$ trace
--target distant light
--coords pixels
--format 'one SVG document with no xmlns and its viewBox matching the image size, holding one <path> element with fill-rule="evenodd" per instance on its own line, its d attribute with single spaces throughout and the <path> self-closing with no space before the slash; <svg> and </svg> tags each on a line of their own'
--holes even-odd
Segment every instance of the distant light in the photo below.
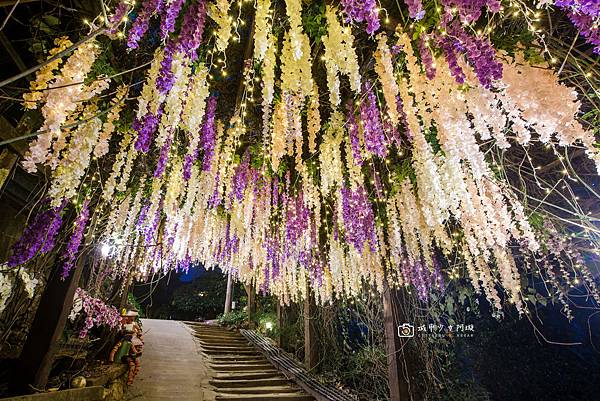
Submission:
<svg viewBox="0 0 600 401">
<path fill-rule="evenodd" d="M 110 253 L 111 247 L 107 244 L 103 244 L 101 248 L 101 253 L 103 257 L 107 257 Z"/>
<path fill-rule="evenodd" d="M 273 327 L 273 323 L 269 321 L 265 323 L 265 326 L 267 330 L 271 330 Z"/>
</svg>

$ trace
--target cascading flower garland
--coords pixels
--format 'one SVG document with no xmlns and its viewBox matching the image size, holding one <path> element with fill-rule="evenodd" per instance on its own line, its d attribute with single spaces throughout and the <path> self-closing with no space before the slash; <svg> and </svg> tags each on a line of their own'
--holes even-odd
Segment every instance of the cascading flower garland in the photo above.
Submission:
<svg viewBox="0 0 600 401">
<path fill-rule="evenodd" d="M 377 156 L 384 157 L 387 155 L 387 143 L 384 132 L 379 110 L 377 106 L 376 98 L 371 84 L 367 81 L 363 86 L 364 99 L 360 106 L 360 114 L 366 150 Z"/>
<path fill-rule="evenodd" d="M 271 0 L 256 1 L 254 59 L 244 60 L 246 83 L 262 78 L 262 143 L 247 144 L 246 104 L 237 108 L 227 124 L 217 118 L 217 99 L 209 85 L 211 75 L 200 48 L 207 13 L 217 24 L 216 50 L 225 51 L 233 28 L 227 1 L 217 3 L 150 0 L 141 5 L 128 33 L 127 48 L 137 49 L 154 16 L 160 16 L 161 47 L 155 52 L 138 99 L 131 130 L 120 110 L 128 91 L 119 87 L 103 122 L 94 114 L 99 108 L 98 93 L 109 85 L 107 80 L 85 81 L 100 50 L 92 41 L 70 55 L 55 79 L 51 75 L 60 65 L 59 59 L 40 70 L 31 94 L 23 97 L 29 107 L 43 101 L 44 131 L 33 143 L 24 164 L 30 172 L 43 162 L 54 168 L 49 193 L 52 208 L 38 214 L 15 245 L 9 265 L 18 266 L 53 247 L 65 203 L 75 198 L 93 157 L 106 156 L 112 136 L 122 135 L 101 195 L 106 206 L 113 202 L 100 237 L 111 248 L 110 255 L 119 265 L 110 276 L 125 277 L 131 272 L 139 278 L 199 262 L 208 268 L 217 266 L 289 303 L 308 296 L 308 287 L 320 303 L 359 294 L 365 282 L 382 291 L 384 283 L 414 286 L 420 300 L 427 301 L 430 291 L 444 289 L 446 277 L 457 279 L 460 273 L 443 268 L 451 258 L 459 258 L 464 265 L 463 276 L 499 310 L 508 301 L 524 312 L 520 272 L 521 260 L 541 257 L 540 230 L 531 228 L 524 207 L 508 185 L 500 181 L 488 164 L 481 143 L 506 150 L 515 142 L 523 146 L 536 140 L 558 146 L 581 145 L 600 167 L 600 156 L 593 133 L 585 130 L 577 118 L 581 110 L 576 93 L 545 65 L 530 65 L 518 51 L 513 58 L 497 53 L 484 33 L 472 34 L 464 27 L 478 19 L 484 10 L 494 13 L 501 4 L 495 0 L 442 0 L 440 30 L 415 32 L 417 56 L 408 32 L 397 31 L 397 44 L 383 32 L 375 37 L 374 74 L 362 78 L 351 25 L 341 25 L 335 7 L 325 6 L 326 34 L 322 38 L 328 94 L 324 94 L 313 77 L 311 43 L 302 20 L 302 3 L 298 0 L 285 0 L 289 28 L 281 35 L 274 29 Z M 365 23 L 369 36 L 380 29 L 377 2 L 341 1 L 346 23 Z M 85 200 L 64 254 L 64 276 L 68 275 L 77 256 L 89 214 L 89 200 Z M 112 323 L 112 309 L 78 289 L 86 315 L 83 337 L 95 323 L 94 313 L 103 316 L 96 321 Z M 589 2 L 561 0 L 554 2 L 581 21 L 578 25 L 596 24 L 598 11 Z M 406 0 L 410 19 L 423 20 L 425 11 L 420 0 Z M 573 256 L 577 272 L 600 299 L 580 256 Z M 140 157 L 154 170 L 141 177 L 133 169 Z M 552 284 L 559 282 L 555 262 L 556 256 L 545 268 Z M 583 35 L 594 44 L 593 25 Z M 121 22 L 127 7 L 114 11 Z M 341 85 L 342 75 L 348 77 L 349 89 Z M 76 125 L 70 132 L 63 129 L 65 123 Z M 320 94 L 329 97 L 329 104 L 322 104 Z M 68 42 L 56 42 L 59 50 Z"/>
<path fill-rule="evenodd" d="M 130 49 L 137 49 L 139 45 L 139 42 L 148 30 L 151 15 L 160 13 L 163 4 L 163 0 L 150 0 L 143 2 L 142 7 L 138 12 L 137 16 L 133 22 L 132 26 L 129 30 L 129 34 L 127 42 L 127 47 Z"/>
<path fill-rule="evenodd" d="M 37 103 L 45 99 L 47 94 L 44 90 L 48 88 L 49 84 L 54 78 L 53 72 L 58 69 L 63 59 L 58 58 L 39 69 L 36 73 L 36 78 L 30 82 L 30 88 L 31 92 L 24 93 L 23 98 L 24 101 L 23 106 L 29 109 L 37 109 Z M 55 47 L 49 51 L 48 59 L 63 51 L 73 44 L 67 37 L 59 37 L 53 40 Z"/>
<path fill-rule="evenodd" d="M 47 161 L 48 154 L 53 138 L 62 136 L 62 126 L 70 115 L 75 111 L 78 103 L 88 100 L 108 86 L 108 81 L 99 81 L 93 86 L 88 87 L 83 84 L 85 78 L 91 70 L 92 65 L 100 51 L 98 44 L 92 41 L 82 45 L 70 56 L 61 69 L 60 75 L 53 80 L 48 86 L 48 92 L 45 98 L 45 103 L 42 109 L 44 120 L 42 131 L 30 145 L 29 150 L 23 161 L 23 166 L 30 174 L 36 171 L 36 165 Z"/>
<path fill-rule="evenodd" d="M 230 4 L 229 0 L 216 0 L 217 2 L 209 4 L 207 14 L 217 24 L 218 28 L 215 33 L 216 47 L 220 52 L 225 52 L 229 44 L 229 42 L 232 36 L 232 22 L 233 18 L 228 15 Z"/>
<path fill-rule="evenodd" d="M 72 270 L 75 266 L 75 262 L 83 239 L 84 233 L 89 217 L 89 201 L 87 198 L 83 203 L 78 216 L 75 221 L 73 232 L 62 255 L 63 264 L 61 276 L 63 279 L 67 278 Z"/>
<path fill-rule="evenodd" d="M 119 117 L 119 115 L 124 106 L 124 98 L 126 97 L 128 89 L 127 86 L 120 86 L 115 96 L 111 101 L 111 109 L 103 125 L 93 152 L 94 157 L 98 158 L 103 156 L 109 152 L 109 141 L 115 128 L 115 122 Z"/>
<path fill-rule="evenodd" d="M 65 199 L 70 199 L 76 196 L 79 185 L 84 174 L 89 164 L 92 152 L 96 144 L 101 127 L 101 123 L 99 119 L 95 118 L 90 121 L 80 126 L 71 139 L 66 155 L 60 162 L 53 174 L 53 179 L 48 194 L 52 200 L 50 205 L 57 207 Z"/>
<path fill-rule="evenodd" d="M 380 28 L 379 16 L 378 15 L 379 10 L 375 0 L 367 0 L 363 1 L 357 0 L 342 0 L 341 3 L 348 22 L 367 22 L 366 32 L 371 35 Z"/>
<path fill-rule="evenodd" d="M 174 0 L 170 1 L 166 1 L 162 9 L 162 15 L 160 27 L 160 32 L 162 39 L 166 39 L 170 33 L 173 33 L 175 29 L 175 23 L 176 19 L 180 12 L 184 2 L 184 0 Z"/>
<path fill-rule="evenodd" d="M 337 14 L 335 9 L 329 6 L 327 6 L 326 15 L 328 27 L 328 35 L 321 38 L 325 48 L 325 59 L 327 70 L 327 81 L 330 99 L 330 103 L 334 106 L 340 105 L 340 84 L 338 74 L 343 74 L 348 76 L 352 90 L 357 94 L 360 90 L 360 78 L 358 60 L 353 47 L 354 38 L 349 27 L 342 27 L 337 18 Z"/>
<path fill-rule="evenodd" d="M 47 253 L 54 248 L 56 237 L 62 224 L 62 212 L 65 206 L 65 201 L 57 207 L 52 207 L 44 211 L 38 213 L 25 229 L 22 235 L 12 246 L 12 253 L 8 260 L 7 265 L 11 267 L 17 266 L 23 264 L 32 259 L 37 255 Z"/>
<path fill-rule="evenodd" d="M 17 278 L 22 282 L 27 298 L 31 299 L 34 297 L 36 288 L 39 283 L 38 279 L 32 277 L 25 269 L 21 268 L 17 270 L 5 271 L 8 266 L 6 265 L 0 265 L 0 313 L 2 313 L 6 308 L 10 298 L 17 283 Z"/>
</svg>

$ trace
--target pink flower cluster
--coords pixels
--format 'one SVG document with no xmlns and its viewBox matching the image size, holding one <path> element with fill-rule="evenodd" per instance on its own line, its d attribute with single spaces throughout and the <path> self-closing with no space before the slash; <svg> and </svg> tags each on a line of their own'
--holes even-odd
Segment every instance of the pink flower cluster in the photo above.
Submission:
<svg viewBox="0 0 600 401">
<path fill-rule="evenodd" d="M 75 294 L 74 308 L 77 308 L 85 313 L 84 324 L 79 333 L 80 338 L 84 338 L 93 327 L 98 327 L 103 325 L 107 325 L 111 328 L 117 327 L 121 320 L 119 312 L 114 306 L 108 305 L 101 300 L 101 299 L 90 296 L 86 291 L 80 288 L 77 288 Z"/>
</svg>

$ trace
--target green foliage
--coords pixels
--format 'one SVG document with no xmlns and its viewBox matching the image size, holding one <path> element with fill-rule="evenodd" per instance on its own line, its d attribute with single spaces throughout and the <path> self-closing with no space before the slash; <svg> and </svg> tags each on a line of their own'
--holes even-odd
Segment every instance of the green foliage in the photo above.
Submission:
<svg viewBox="0 0 600 401">
<path fill-rule="evenodd" d="M 303 28 L 313 43 L 317 45 L 321 43 L 321 37 L 327 34 L 327 27 L 325 15 L 325 2 L 313 2 L 312 4 L 303 7 L 302 16 Z"/>
<path fill-rule="evenodd" d="M 127 303 L 132 306 L 136 308 L 138 310 L 139 318 L 144 318 L 144 315 L 142 307 L 139 303 L 135 297 L 133 293 L 129 292 L 127 296 Z"/>
<path fill-rule="evenodd" d="M 248 322 L 248 316 L 246 311 L 242 309 L 237 309 L 239 310 L 234 310 L 226 314 L 225 313 L 218 316 L 217 320 L 220 325 L 225 326 L 231 328 L 241 328 L 245 326 Z"/>
<path fill-rule="evenodd" d="M 396 165 L 395 172 L 397 178 L 397 182 L 401 182 L 407 177 L 410 179 L 411 183 L 416 184 L 416 175 L 414 170 L 412 166 L 411 160 L 410 158 L 406 158 Z"/>
<path fill-rule="evenodd" d="M 225 301 L 226 281 L 221 274 L 214 272 L 210 272 L 197 279 L 190 283 L 185 284 L 175 290 L 171 303 L 171 307 L 175 316 L 188 320 L 204 319 L 215 317 L 222 309 Z"/>
<path fill-rule="evenodd" d="M 254 325 L 257 331 L 264 335 L 273 339 L 277 337 L 280 331 L 277 322 L 277 316 L 275 312 L 266 310 L 268 311 L 258 311 L 256 315 L 253 317 Z"/>
<path fill-rule="evenodd" d="M 342 380 L 355 389 L 359 389 L 362 395 L 363 399 L 378 400 L 387 399 L 388 395 L 387 374 L 387 356 L 383 346 L 377 346 L 371 345 L 363 347 L 354 353 L 347 354 L 347 359 L 344 365 L 344 369 L 340 371 Z"/>
<path fill-rule="evenodd" d="M 528 220 L 529 222 L 532 227 L 533 228 L 537 231 L 541 231 L 543 229 L 544 225 L 544 218 L 541 214 L 536 212 L 533 212 L 529 215 Z"/>
<path fill-rule="evenodd" d="M 86 84 L 101 77 L 114 76 L 117 72 L 111 64 L 110 57 L 113 57 L 112 45 L 108 44 L 104 50 L 97 58 L 94 63 L 90 72 L 86 78 Z M 114 77 L 114 82 L 121 83 L 121 77 Z"/>
</svg>

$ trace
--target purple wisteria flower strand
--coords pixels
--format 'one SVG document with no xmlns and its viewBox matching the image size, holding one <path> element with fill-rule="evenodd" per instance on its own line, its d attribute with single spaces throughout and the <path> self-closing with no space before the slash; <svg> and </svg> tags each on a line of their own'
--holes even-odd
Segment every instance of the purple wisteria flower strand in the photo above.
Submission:
<svg viewBox="0 0 600 401">
<path fill-rule="evenodd" d="M 235 198 L 240 201 L 244 198 L 244 192 L 246 188 L 250 174 L 250 156 L 248 150 L 244 155 L 243 159 L 239 166 L 237 166 L 234 172 L 232 179 L 232 193 Z"/>
<path fill-rule="evenodd" d="M 134 21 L 131 28 L 130 27 L 127 43 L 128 49 L 137 49 L 139 45 L 139 42 L 148 30 L 150 19 L 154 13 L 160 12 L 163 0 L 148 0 L 143 2 L 137 17 Z"/>
<path fill-rule="evenodd" d="M 377 242 L 375 230 L 375 224 L 373 211 L 365 189 L 362 185 L 357 185 L 356 189 L 353 190 L 345 186 L 341 188 L 342 213 L 345 233 L 345 240 L 354 246 L 357 251 L 361 253 L 364 249 L 365 245 L 368 245 L 371 251 L 375 251 Z"/>
<path fill-rule="evenodd" d="M 196 51 L 200 44 L 203 36 L 206 16 L 206 5 L 204 0 L 200 0 L 188 8 L 183 20 L 181 31 L 179 35 L 178 46 L 178 51 L 188 56 L 193 62 L 197 56 Z"/>
<path fill-rule="evenodd" d="M 162 197 L 159 203 L 159 207 L 156 210 L 151 222 L 144 227 L 144 235 L 145 243 L 148 244 L 152 243 L 154 236 L 157 231 L 162 215 L 163 200 Z M 156 247 L 159 248 L 161 247 Z"/>
<path fill-rule="evenodd" d="M 183 178 L 185 181 L 189 181 L 191 177 L 191 170 L 193 163 L 197 160 L 199 152 L 199 148 L 195 148 L 192 153 L 193 154 L 187 154 L 184 156 L 183 173 Z"/>
<path fill-rule="evenodd" d="M 420 56 L 426 73 L 426 77 L 430 80 L 435 79 L 436 69 L 434 63 L 433 57 L 430 49 L 427 44 L 428 40 L 427 35 L 421 35 L 417 43 Z"/>
<path fill-rule="evenodd" d="M 295 197 L 290 197 L 287 202 L 286 219 L 286 239 L 290 244 L 295 245 L 302 236 L 305 230 L 308 229 L 310 220 L 310 209 L 305 205 L 302 191 Z"/>
<path fill-rule="evenodd" d="M 75 264 L 79 249 L 84 235 L 84 231 L 89 218 L 89 201 L 87 198 L 83 203 L 81 210 L 75 222 L 75 226 L 72 234 L 62 255 L 63 263 L 61 278 L 64 279 L 68 277 Z"/>
<path fill-rule="evenodd" d="M 387 154 L 387 145 L 379 110 L 376 98 L 370 82 L 366 81 L 363 85 L 363 92 L 364 98 L 360 106 L 360 116 L 363 127 L 365 147 L 371 153 L 384 158 Z"/>
<path fill-rule="evenodd" d="M 215 117 L 217 102 L 216 96 L 210 96 L 207 102 L 206 110 L 204 118 L 204 122 L 202 128 L 202 134 L 201 141 L 204 152 L 202 165 L 202 169 L 206 171 L 210 170 L 214 153 L 216 142 L 216 124 Z"/>
<path fill-rule="evenodd" d="M 468 34 L 463 28 L 459 21 L 455 19 L 452 22 L 448 23 L 450 16 L 446 15 L 442 25 L 445 26 L 447 33 L 442 39 L 441 46 L 445 53 L 452 74 L 459 83 L 464 83 L 464 74 L 458 65 L 456 58 L 456 53 L 465 53 L 468 63 L 472 66 L 475 73 L 482 86 L 489 89 L 493 86 L 494 81 L 502 79 L 502 64 L 496 60 L 496 53 L 494 48 L 488 38 L 481 36 L 473 36 Z"/>
<path fill-rule="evenodd" d="M 113 15 L 109 19 L 108 25 L 110 28 L 106 31 L 110 35 L 114 35 L 117 31 L 127 12 L 129 8 L 129 6 L 125 1 L 121 1 L 117 6 Z"/>
<path fill-rule="evenodd" d="M 173 134 L 172 131 L 161 149 L 160 155 L 153 175 L 156 178 L 161 177 L 164 172 L 166 168 L 167 163 L 169 154 L 173 140 Z"/>
<path fill-rule="evenodd" d="M 135 143 L 135 149 L 143 153 L 147 153 L 150 148 L 152 140 L 152 136 L 156 131 L 158 127 L 159 121 L 162 114 L 162 107 L 158 111 L 157 115 L 155 115 L 150 112 L 143 116 L 141 120 L 135 119 L 132 124 L 132 128 L 138 133 L 137 139 Z"/>
<path fill-rule="evenodd" d="M 366 32 L 371 35 L 380 28 L 380 23 L 378 15 L 378 6 L 375 0 L 342 0 L 341 2 L 346 18 L 346 23 L 357 22 L 367 22 Z"/>
<path fill-rule="evenodd" d="M 408 8 L 409 12 L 409 17 L 418 21 L 422 19 L 425 15 L 425 11 L 422 4 L 421 0 L 404 0 L 404 2 Z"/>
<path fill-rule="evenodd" d="M 160 93 L 165 94 L 172 88 L 175 82 L 176 78 L 172 71 L 173 57 L 176 51 L 176 44 L 174 40 L 170 40 L 165 48 L 164 53 L 163 59 L 161 60 L 159 74 L 156 80 L 156 86 Z"/>
<path fill-rule="evenodd" d="M 166 39 L 170 33 L 174 32 L 175 28 L 175 21 L 179 14 L 183 5 L 184 0 L 173 0 L 164 6 L 162 16 L 160 28 L 160 32 L 162 39 Z"/>
<path fill-rule="evenodd" d="M 61 213 L 67 202 L 63 202 L 61 206 L 43 211 L 38 213 L 30 224 L 26 227 L 21 236 L 12 246 L 12 253 L 7 262 L 9 267 L 20 265 L 30 260 L 38 254 L 45 254 L 54 248 L 56 237 L 62 224 L 62 218 Z"/>
<path fill-rule="evenodd" d="M 353 101 L 351 99 L 346 103 L 347 115 L 347 124 L 349 139 L 353 157 L 355 161 L 356 165 L 361 166 L 363 162 L 361 152 L 360 140 L 359 135 L 359 127 L 357 121 L 356 121 L 354 105 Z"/>
</svg>

